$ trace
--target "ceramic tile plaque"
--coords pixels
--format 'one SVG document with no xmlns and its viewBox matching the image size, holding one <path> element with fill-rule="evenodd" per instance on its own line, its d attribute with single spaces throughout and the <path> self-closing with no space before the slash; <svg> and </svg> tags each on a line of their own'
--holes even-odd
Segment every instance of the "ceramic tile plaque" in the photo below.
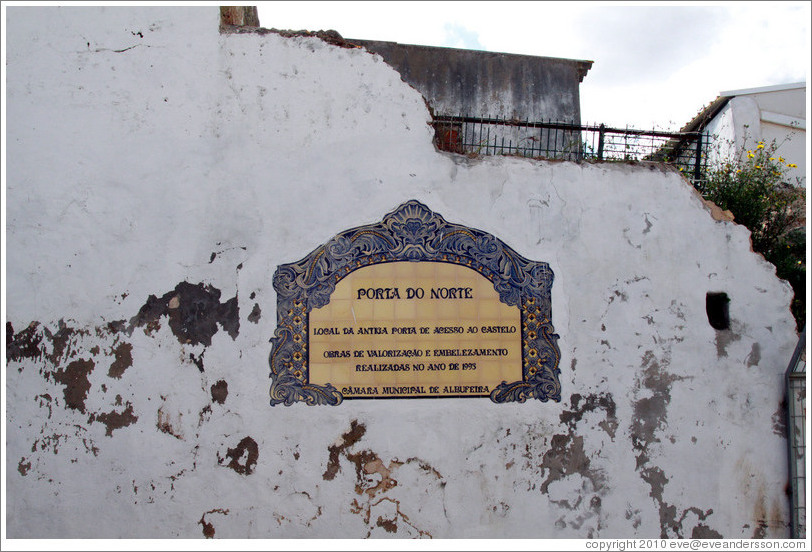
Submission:
<svg viewBox="0 0 812 552">
<path fill-rule="evenodd" d="M 277 325 L 270 357 L 271 377 L 271 405 L 300 402 L 337 405 L 346 399 L 488 397 L 495 402 L 560 399 L 557 336 L 552 329 L 550 296 L 553 275 L 547 263 L 528 261 L 487 232 L 449 223 L 417 201 L 409 201 L 385 217 L 381 223 L 344 231 L 300 261 L 279 267 L 273 279 L 278 296 Z"/>
</svg>

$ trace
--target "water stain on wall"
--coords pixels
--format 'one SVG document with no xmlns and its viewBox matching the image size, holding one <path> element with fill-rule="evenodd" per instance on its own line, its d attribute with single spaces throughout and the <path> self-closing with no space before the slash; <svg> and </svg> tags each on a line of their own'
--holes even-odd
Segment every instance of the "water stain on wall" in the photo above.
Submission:
<svg viewBox="0 0 812 552">
<path fill-rule="evenodd" d="M 578 394 L 572 394 L 570 400 L 572 410 L 564 411 L 560 414 L 560 418 L 561 422 L 569 426 L 571 430 L 575 430 L 575 424 L 582 419 L 586 413 L 601 409 L 605 411 L 607 417 L 598 424 L 613 440 L 618 426 L 618 421 L 616 415 L 616 405 L 611 393 L 590 394 L 585 398 Z"/>
<path fill-rule="evenodd" d="M 650 486 L 649 496 L 657 503 L 660 526 L 660 538 L 685 538 L 685 524 L 688 513 L 695 514 L 699 522 L 705 521 L 713 513 L 713 509 L 703 510 L 694 506 L 684 509 L 680 515 L 676 506 L 667 502 L 663 496 L 665 487 L 670 481 L 663 469 L 651 463 L 649 449 L 652 444 L 661 442 L 656 433 L 667 426 L 668 409 L 671 399 L 671 387 L 674 382 L 681 381 L 687 378 L 668 373 L 666 368 L 670 362 L 668 351 L 664 351 L 664 355 L 658 358 L 653 351 L 649 350 L 642 357 L 642 372 L 637 382 L 637 392 L 644 391 L 643 396 L 633 403 L 634 417 L 630 428 L 633 448 L 636 453 L 636 468 L 642 480 Z M 706 524 L 698 523 L 691 530 L 691 534 L 716 535 L 708 538 L 723 538 Z"/>
</svg>

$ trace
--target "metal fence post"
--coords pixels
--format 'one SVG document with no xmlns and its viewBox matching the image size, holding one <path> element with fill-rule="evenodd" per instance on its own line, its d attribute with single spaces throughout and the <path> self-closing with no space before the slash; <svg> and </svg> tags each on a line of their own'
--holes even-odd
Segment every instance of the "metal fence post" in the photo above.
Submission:
<svg viewBox="0 0 812 552">
<path fill-rule="evenodd" d="M 598 156 L 598 160 L 602 160 L 603 157 L 604 141 L 605 124 L 600 124 L 599 129 L 599 139 L 597 155 Z"/>
<path fill-rule="evenodd" d="M 806 361 L 804 353 L 806 342 L 806 328 L 801 334 L 785 374 L 787 409 L 787 438 L 790 481 L 791 537 L 795 539 L 806 539 L 806 496 L 805 492 L 806 474 L 806 438 L 805 429 L 806 407 L 805 403 L 806 391 Z"/>
<path fill-rule="evenodd" d="M 694 176 L 694 185 L 697 187 L 701 176 L 701 157 L 703 141 L 701 132 L 700 131 L 697 138 L 696 147 L 695 159 Z"/>
</svg>

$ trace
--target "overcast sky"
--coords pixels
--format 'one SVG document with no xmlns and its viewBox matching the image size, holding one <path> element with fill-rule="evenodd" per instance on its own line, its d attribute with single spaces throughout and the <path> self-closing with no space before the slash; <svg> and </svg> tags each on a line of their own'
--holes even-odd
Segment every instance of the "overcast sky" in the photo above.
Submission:
<svg viewBox="0 0 812 552">
<path fill-rule="evenodd" d="M 595 62 L 581 85 L 582 122 L 641 128 L 678 129 L 722 91 L 806 81 L 811 61 L 810 2 L 662 2 L 656 3 L 459 1 L 453 2 L 334 2 L 259 2 L 260 25 L 267 28 L 316 31 L 334 29 L 344 37 L 586 60 Z"/>
</svg>

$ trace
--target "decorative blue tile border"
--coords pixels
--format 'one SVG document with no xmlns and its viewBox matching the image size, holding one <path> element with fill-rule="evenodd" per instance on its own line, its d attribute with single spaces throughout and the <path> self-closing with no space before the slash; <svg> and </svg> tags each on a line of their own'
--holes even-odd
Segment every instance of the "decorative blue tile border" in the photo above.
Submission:
<svg viewBox="0 0 812 552">
<path fill-rule="evenodd" d="M 271 370 L 270 405 L 297 403 L 338 405 L 344 397 L 333 385 L 310 385 L 308 374 L 308 323 L 310 311 L 328 304 L 337 282 L 354 270 L 379 263 L 406 261 L 446 262 L 471 268 L 491 280 L 503 303 L 520 309 L 522 326 L 523 380 L 513 382 L 502 382 L 489 395 L 494 402 L 524 402 L 529 398 L 560 401 L 559 364 L 560 353 L 551 319 L 551 291 L 554 275 L 548 264 L 525 259 L 493 235 L 476 229 L 450 223 L 418 201 L 410 200 L 385 216 L 380 223 L 355 228 L 342 232 L 298 262 L 280 265 L 274 274 L 273 285 L 277 293 L 277 328 L 274 334 L 269 362 Z"/>
</svg>

